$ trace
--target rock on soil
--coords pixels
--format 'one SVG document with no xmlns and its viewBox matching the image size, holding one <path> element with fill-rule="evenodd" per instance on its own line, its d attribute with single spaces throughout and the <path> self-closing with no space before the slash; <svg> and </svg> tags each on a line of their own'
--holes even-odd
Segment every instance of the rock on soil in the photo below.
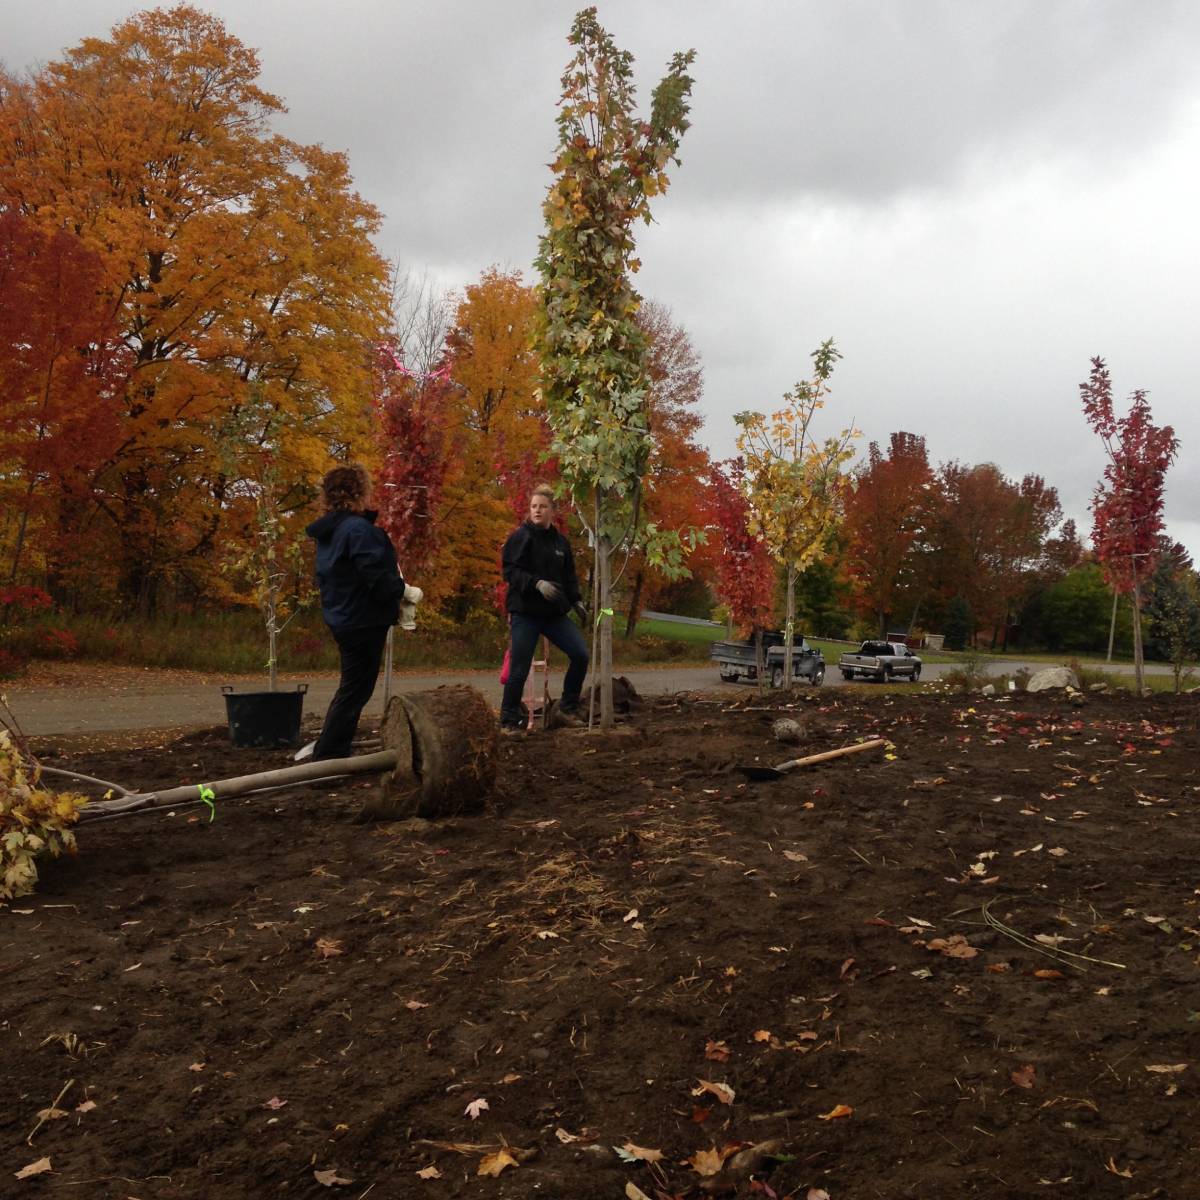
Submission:
<svg viewBox="0 0 1200 1200">
<path fill-rule="evenodd" d="M 1195 1198 L 1200 1094 L 1200 841 L 1196 698 L 1090 699 L 1078 712 L 1056 694 L 977 697 L 820 693 L 803 706 L 813 753 L 880 735 L 891 748 L 806 768 L 770 783 L 746 783 L 733 764 L 777 758 L 771 723 L 796 713 L 785 701 L 688 696 L 648 701 L 626 734 L 541 733 L 501 746 L 498 792 L 483 815 L 358 826 L 361 780 L 218 803 L 214 822 L 202 807 L 81 827 L 79 857 L 46 864 L 38 893 L 0 912 L 0 1173 L 9 1195 L 222 1199 L 329 1195 L 321 1180 L 346 1196 L 614 1199 L 631 1183 L 648 1195 L 699 1197 L 706 1178 L 736 1197 L 829 1195 L 832 1200 L 971 1197 Z M 144 787 L 207 780 L 283 764 L 288 756 L 232 749 L 218 730 L 163 744 L 61 752 L 54 764 Z M 53 1171 L 18 1185 L 12 1176 L 45 1155 Z M 68 1080 L 73 1083 L 31 1145 L 24 1140 Z M 767 1142 L 779 1149 L 730 1162 Z"/>
</svg>

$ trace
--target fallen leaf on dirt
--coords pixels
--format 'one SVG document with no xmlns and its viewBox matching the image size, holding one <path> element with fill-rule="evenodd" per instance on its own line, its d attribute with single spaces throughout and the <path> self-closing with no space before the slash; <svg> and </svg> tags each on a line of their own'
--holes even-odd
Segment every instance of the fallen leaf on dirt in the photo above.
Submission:
<svg viewBox="0 0 1200 1200">
<path fill-rule="evenodd" d="M 1062 979 L 1066 977 L 1062 972 L 1052 969 L 1039 969 L 1033 972 L 1034 978 L 1049 980 Z"/>
<path fill-rule="evenodd" d="M 1175 1074 L 1183 1072 L 1187 1069 L 1187 1064 L 1183 1063 L 1179 1064 L 1166 1064 L 1148 1065 L 1146 1068 L 1147 1072 L 1165 1074 Z"/>
<path fill-rule="evenodd" d="M 86 1113 L 94 1110 L 97 1106 L 95 1101 L 89 1099 L 76 1106 L 75 1112 L 80 1113 Z"/>
<path fill-rule="evenodd" d="M 1030 1089 L 1035 1085 L 1036 1071 L 1033 1064 L 1025 1064 L 1010 1073 L 1010 1079 L 1017 1086 L 1026 1089 Z"/>
<path fill-rule="evenodd" d="M 501 1078 L 500 1083 L 502 1085 L 509 1085 L 520 1080 L 523 1077 L 519 1074 L 510 1072 L 506 1074 Z"/>
<path fill-rule="evenodd" d="M 495 1153 L 486 1156 L 480 1161 L 477 1171 L 477 1176 L 485 1176 L 498 1177 L 506 1168 L 519 1166 L 517 1160 L 504 1148 Z"/>
<path fill-rule="evenodd" d="M 329 958 L 342 955 L 345 953 L 343 945 L 340 940 L 327 938 L 319 938 L 315 944 L 315 948 L 320 957 L 325 958 Z"/>
<path fill-rule="evenodd" d="M 805 1200 L 830 1200 L 830 1195 L 825 1189 L 817 1188 L 810 1188 L 806 1195 Z"/>
<path fill-rule="evenodd" d="M 69 1115 L 67 1111 L 56 1107 L 50 1107 L 38 1111 L 36 1115 L 42 1122 L 47 1122 L 64 1118 Z"/>
<path fill-rule="evenodd" d="M 200 1072 L 204 1070 L 207 1064 L 202 1062 L 193 1062 L 188 1069 L 192 1072 Z"/>
<path fill-rule="evenodd" d="M 807 856 L 801 852 L 789 850 L 783 850 L 783 856 L 790 861 L 797 862 L 808 862 L 809 860 Z"/>
<path fill-rule="evenodd" d="M 717 1174 L 722 1169 L 723 1157 L 715 1147 L 710 1150 L 699 1150 L 692 1156 L 684 1161 L 686 1165 L 691 1166 L 694 1171 L 702 1176 L 708 1177 Z"/>
<path fill-rule="evenodd" d="M 488 1101 L 481 1097 L 474 1100 L 467 1105 L 464 1111 L 464 1115 L 468 1115 L 472 1120 L 478 1119 L 482 1112 L 487 1111 L 489 1107 Z"/>
<path fill-rule="evenodd" d="M 920 968 L 911 972 L 911 975 L 919 979 L 929 979 L 933 977 L 933 972 L 928 968 Z"/>
<path fill-rule="evenodd" d="M 339 1176 L 334 1168 L 329 1170 L 314 1170 L 313 1174 L 317 1182 L 326 1187 L 339 1186 L 350 1186 L 353 1182 L 353 1180 Z"/>
<path fill-rule="evenodd" d="M 49 1157 L 45 1157 L 29 1164 L 15 1173 L 16 1179 L 23 1179 L 52 1171 L 51 1161 Z"/>
<path fill-rule="evenodd" d="M 626 1142 L 619 1150 L 623 1157 L 627 1156 L 634 1160 L 649 1162 L 661 1162 L 664 1156 L 661 1150 L 636 1146 L 631 1142 Z"/>
<path fill-rule="evenodd" d="M 651 1200 L 651 1198 L 635 1184 L 631 1181 L 627 1181 L 625 1188 L 625 1192 L 626 1200 Z"/>
<path fill-rule="evenodd" d="M 410 1000 L 405 1003 L 404 1007 L 411 1011 L 417 1011 L 431 1006 L 427 1003 L 414 1000 Z"/>
<path fill-rule="evenodd" d="M 431 1165 L 415 1172 L 419 1178 L 426 1179 L 437 1179 L 442 1178 L 442 1174 L 436 1166 Z"/>
<path fill-rule="evenodd" d="M 551 930 L 540 930 L 535 934 L 539 940 L 560 939 L 560 935 Z"/>
<path fill-rule="evenodd" d="M 907 918 L 911 925 L 927 929 L 935 927 L 930 922 L 909 916 Z"/>
<path fill-rule="evenodd" d="M 711 1040 L 706 1041 L 705 1052 L 705 1058 L 711 1061 L 724 1062 L 728 1060 L 730 1056 L 730 1052 L 726 1042 L 722 1040 Z"/>
<path fill-rule="evenodd" d="M 998 974 L 1007 973 L 1010 969 L 1010 964 L 1003 962 L 997 962 L 986 965 L 986 970 L 991 973 Z"/>
<path fill-rule="evenodd" d="M 278 1110 L 285 1106 L 289 1101 L 276 1097 L 271 1097 L 268 1101 L 264 1102 L 263 1107 L 272 1110 Z"/>
<path fill-rule="evenodd" d="M 732 1104 L 735 1096 L 734 1090 L 726 1084 L 718 1082 L 713 1082 L 702 1079 L 698 1081 L 698 1086 L 692 1089 L 691 1094 L 696 1097 L 706 1093 L 714 1096 L 723 1104 Z"/>
<path fill-rule="evenodd" d="M 852 966 L 853 966 L 856 960 L 853 958 L 847 958 L 842 964 L 839 974 L 839 979 L 845 979 Z"/>
<path fill-rule="evenodd" d="M 1065 856 L 1069 853 L 1065 848 L 1059 847 L 1048 849 L 1047 854 L 1056 857 L 1061 857 Z"/>
<path fill-rule="evenodd" d="M 843 1104 L 839 1104 L 827 1113 L 818 1115 L 818 1119 L 826 1121 L 851 1117 L 853 1113 L 853 1107 Z"/>
<path fill-rule="evenodd" d="M 756 1043 L 769 1042 L 772 1036 L 769 1030 L 761 1029 L 753 1033 L 753 1039 Z"/>
<path fill-rule="evenodd" d="M 637 919 L 639 914 L 638 909 L 634 908 L 629 911 L 622 919 L 624 923 L 627 923 Z"/>
<path fill-rule="evenodd" d="M 701 1124 L 711 1115 L 712 1109 L 698 1106 L 694 1106 L 692 1110 L 691 1118 L 694 1123 Z"/>
<path fill-rule="evenodd" d="M 1107 996 L 1111 994 L 1112 990 L 1110 986 L 1105 986 L 1095 990 L 1095 994 L 1101 996 Z"/>
<path fill-rule="evenodd" d="M 1106 1170 L 1115 1175 L 1124 1178 L 1133 1178 L 1133 1173 L 1131 1169 L 1122 1169 L 1117 1166 L 1113 1157 L 1111 1157 L 1106 1164 Z"/>
<path fill-rule="evenodd" d="M 1063 943 L 1075 940 L 1061 935 L 1053 935 L 1037 934 L 1034 940 L 1043 945 L 1053 947 L 1057 947 Z"/>
<path fill-rule="evenodd" d="M 963 935 L 955 934 L 946 939 L 940 938 L 934 938 L 924 944 L 928 949 L 937 951 L 945 956 L 964 959 L 974 958 L 979 953 L 978 949 L 970 945 Z"/>
</svg>

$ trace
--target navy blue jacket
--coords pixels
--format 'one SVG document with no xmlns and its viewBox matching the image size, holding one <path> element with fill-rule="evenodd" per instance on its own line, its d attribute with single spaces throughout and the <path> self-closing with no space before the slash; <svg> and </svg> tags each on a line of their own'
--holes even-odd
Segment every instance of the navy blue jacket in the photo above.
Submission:
<svg viewBox="0 0 1200 1200">
<path fill-rule="evenodd" d="M 567 539 L 553 526 L 543 529 L 528 520 L 511 533 L 503 547 L 502 558 L 503 575 L 507 584 L 506 611 L 546 619 L 553 619 L 565 615 L 581 598 L 572 552 Z M 548 580 L 558 584 L 563 592 L 563 599 L 557 603 L 545 600 L 535 588 L 538 580 Z"/>
<path fill-rule="evenodd" d="M 332 630 L 340 630 L 394 625 L 398 619 L 405 582 L 398 568 L 395 550 L 386 532 L 375 525 L 377 512 L 355 513 L 334 509 L 307 526 L 306 533 L 316 541 L 316 578 L 320 592 L 323 617 Z"/>
</svg>

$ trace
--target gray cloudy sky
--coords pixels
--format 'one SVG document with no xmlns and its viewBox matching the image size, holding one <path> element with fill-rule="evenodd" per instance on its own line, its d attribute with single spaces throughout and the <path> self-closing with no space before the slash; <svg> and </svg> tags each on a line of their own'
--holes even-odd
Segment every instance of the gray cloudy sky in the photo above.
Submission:
<svg viewBox="0 0 1200 1200">
<path fill-rule="evenodd" d="M 1102 448 L 1084 424 L 1076 391 L 1095 353 L 1107 357 L 1118 395 L 1146 387 L 1158 422 L 1173 424 L 1183 446 L 1169 477 L 1167 527 L 1200 561 L 1200 344 L 1196 282 L 1200 277 L 1200 6 L 1187 0 L 777 0 L 609 0 L 599 18 L 636 58 L 644 102 L 674 50 L 696 48 L 692 124 L 654 226 L 641 232 L 641 291 L 667 304 L 691 334 L 705 364 L 706 439 L 718 456 L 732 452 L 734 411 L 770 408 L 801 375 L 818 341 L 833 335 L 844 354 L 826 416 L 829 431 L 854 419 L 868 442 L 902 428 L 926 435 L 932 460 L 993 461 L 1011 476 L 1041 472 L 1086 532 L 1090 492 L 1103 468 Z M 527 270 L 535 253 L 568 27 L 577 5 L 546 0 L 196 0 L 262 56 L 263 83 L 290 106 L 282 127 L 291 137 L 348 151 L 360 191 L 387 214 L 380 250 L 454 288 L 493 263 Z M 137 10 L 126 0 L 0 0 L 0 54 L 9 70 L 32 67 Z"/>
</svg>

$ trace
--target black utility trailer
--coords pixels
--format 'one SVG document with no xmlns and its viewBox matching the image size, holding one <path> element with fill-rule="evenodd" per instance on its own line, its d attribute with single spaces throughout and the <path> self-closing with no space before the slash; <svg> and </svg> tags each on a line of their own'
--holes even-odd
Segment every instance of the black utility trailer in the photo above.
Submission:
<svg viewBox="0 0 1200 1200">
<path fill-rule="evenodd" d="M 744 641 L 721 641 L 713 643 L 709 655 L 717 663 L 721 680 L 727 682 L 758 681 L 758 665 L 755 641 L 751 639 Z M 793 680 L 807 680 L 813 686 L 821 685 L 825 673 L 825 662 L 821 651 L 811 647 L 803 637 L 797 637 L 793 646 Z M 779 631 L 765 631 L 762 636 L 766 676 L 772 687 L 782 687 L 784 682 L 784 634 Z"/>
</svg>

